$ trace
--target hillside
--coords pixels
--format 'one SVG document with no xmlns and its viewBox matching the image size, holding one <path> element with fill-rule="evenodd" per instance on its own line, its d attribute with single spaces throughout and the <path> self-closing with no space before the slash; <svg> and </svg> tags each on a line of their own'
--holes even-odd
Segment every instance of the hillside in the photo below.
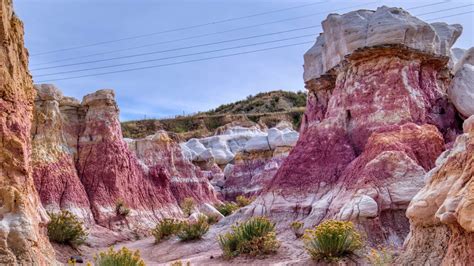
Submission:
<svg viewBox="0 0 474 266">
<path fill-rule="evenodd" d="M 243 100 L 219 106 L 215 109 L 188 116 L 180 116 L 170 119 L 151 119 L 122 122 L 121 124 L 124 138 L 141 138 L 154 133 L 158 130 L 164 130 L 175 133 L 182 139 L 188 139 L 194 137 L 199 137 L 212 135 L 216 129 L 224 125 L 232 122 L 250 126 L 255 123 L 269 127 L 275 126 L 279 122 L 284 120 L 292 123 L 295 129 L 299 128 L 306 103 L 306 93 L 300 91 L 296 92 L 278 90 L 269 92 L 260 93 L 254 96 L 250 95 Z"/>
</svg>

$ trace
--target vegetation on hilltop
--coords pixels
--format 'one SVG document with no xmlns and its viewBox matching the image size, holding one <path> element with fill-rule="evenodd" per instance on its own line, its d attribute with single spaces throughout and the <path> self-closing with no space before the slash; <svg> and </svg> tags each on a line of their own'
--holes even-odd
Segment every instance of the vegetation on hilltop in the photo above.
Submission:
<svg viewBox="0 0 474 266">
<path fill-rule="evenodd" d="M 177 133 L 177 137 L 181 139 L 187 139 L 195 137 L 202 137 L 213 135 L 215 130 L 222 126 L 232 122 L 245 126 L 251 126 L 257 123 L 269 127 L 273 127 L 280 121 L 284 120 L 292 123 L 295 129 L 299 128 L 306 103 L 306 92 L 294 92 L 278 90 L 270 92 L 260 93 L 254 96 L 247 96 L 246 99 L 232 103 L 222 105 L 212 110 L 187 116 L 179 116 L 169 119 L 150 119 L 122 122 L 122 130 L 124 137 L 131 138 L 141 138 L 154 133 L 159 130 L 165 130 L 169 132 Z"/>
</svg>

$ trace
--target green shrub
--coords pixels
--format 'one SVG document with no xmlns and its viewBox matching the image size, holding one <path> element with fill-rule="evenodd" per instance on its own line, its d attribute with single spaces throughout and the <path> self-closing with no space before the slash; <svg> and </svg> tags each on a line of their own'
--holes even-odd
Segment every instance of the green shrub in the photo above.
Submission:
<svg viewBox="0 0 474 266">
<path fill-rule="evenodd" d="M 210 214 L 210 215 L 207 216 L 207 221 L 209 225 L 211 225 L 216 224 L 219 220 L 219 216 Z"/>
<path fill-rule="evenodd" d="M 145 266 L 144 261 L 140 258 L 140 254 L 138 250 L 133 252 L 125 247 L 122 247 L 120 250 L 114 251 L 113 247 L 111 247 L 105 252 L 101 252 L 94 257 L 94 265 L 99 266 Z"/>
<path fill-rule="evenodd" d="M 329 262 L 336 261 L 342 258 L 350 255 L 362 247 L 362 236 L 356 231 L 352 222 L 331 220 L 327 220 L 319 225 L 313 230 L 307 230 L 304 236 L 305 243 L 305 247 L 312 259 L 319 261 L 322 260 Z"/>
<path fill-rule="evenodd" d="M 185 198 L 180 204 L 180 206 L 183 212 L 186 216 L 190 216 L 195 207 L 195 202 L 193 198 L 187 197 L 189 198 Z"/>
<path fill-rule="evenodd" d="M 209 229 L 209 225 L 207 221 L 207 217 L 204 215 L 200 215 L 197 222 L 187 222 L 183 223 L 178 233 L 177 234 L 179 238 L 183 241 L 187 241 L 192 240 L 201 239 L 203 235 L 207 233 Z"/>
<path fill-rule="evenodd" d="M 232 232 L 221 235 L 219 235 L 218 240 L 220 246 L 223 252 L 224 257 L 228 259 L 232 258 L 241 254 L 246 254 L 252 256 L 257 256 L 269 254 L 276 252 L 280 245 L 279 241 L 276 239 L 275 224 L 265 217 L 255 217 L 239 225 L 232 226 Z"/>
<path fill-rule="evenodd" d="M 215 206 L 216 208 L 221 214 L 225 216 L 229 216 L 231 214 L 236 210 L 239 208 L 238 205 L 232 202 L 225 202 L 225 203 Z"/>
<path fill-rule="evenodd" d="M 295 221 L 290 224 L 293 232 L 297 238 L 301 237 L 303 234 L 303 229 L 304 223 L 299 221 Z"/>
<path fill-rule="evenodd" d="M 115 208 L 116 214 L 117 216 L 121 216 L 125 217 L 129 215 L 130 211 L 130 207 L 129 209 L 127 205 L 126 205 L 122 199 L 120 199 L 116 201 Z"/>
<path fill-rule="evenodd" d="M 240 195 L 236 197 L 236 202 L 239 207 L 244 207 L 250 204 L 254 199 L 255 198 L 250 198 L 244 196 L 244 195 Z"/>
<path fill-rule="evenodd" d="M 152 231 L 152 235 L 153 235 L 155 239 L 155 243 L 159 243 L 160 241 L 168 238 L 176 234 L 180 231 L 182 224 L 183 223 L 179 221 L 174 219 L 170 219 L 166 218 L 166 219 L 161 220 Z"/>
<path fill-rule="evenodd" d="M 87 236 L 87 233 L 83 227 L 83 223 L 79 221 L 77 217 L 68 211 L 64 210 L 57 214 L 51 213 L 49 214 L 51 219 L 47 226 L 47 233 L 50 240 L 54 242 L 62 244 L 77 245 L 83 244 Z"/>
</svg>

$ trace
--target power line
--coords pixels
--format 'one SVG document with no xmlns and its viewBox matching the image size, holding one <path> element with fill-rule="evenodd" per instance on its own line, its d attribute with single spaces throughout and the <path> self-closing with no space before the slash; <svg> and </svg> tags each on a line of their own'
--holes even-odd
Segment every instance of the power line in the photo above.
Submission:
<svg viewBox="0 0 474 266">
<path fill-rule="evenodd" d="M 450 10 L 453 10 L 462 8 L 470 6 L 474 6 L 474 4 L 467 4 L 469 5 L 465 5 L 451 8 L 449 8 L 441 10 L 433 11 L 420 14 L 414 15 L 415 17 L 417 16 L 421 16 L 431 14 L 443 12 Z"/>
<path fill-rule="evenodd" d="M 328 12 L 333 12 L 342 10 L 355 8 L 369 4 L 377 3 L 380 0 L 376 0 L 378 1 L 369 2 L 348 7 L 323 12 L 319 12 L 305 15 L 301 16 L 288 18 L 279 20 L 272 21 L 264 23 L 250 25 L 248 26 L 240 27 L 229 30 L 221 31 L 212 33 L 197 35 L 185 38 L 179 39 L 157 43 L 157 44 L 161 44 L 179 41 L 192 39 L 202 37 L 225 33 L 241 30 L 251 28 L 268 25 L 289 21 L 301 19 L 321 14 L 325 14 Z M 72 50 L 78 49 L 91 46 L 95 46 L 103 44 L 111 43 L 128 39 L 136 37 L 128 37 L 130 38 L 125 38 L 117 40 L 109 41 L 105 42 L 97 43 L 87 46 L 84 45 L 70 48 L 66 48 L 42 53 L 41 54 L 51 53 L 55 53 L 59 51 Z M 38 53 L 30 56 L 39 55 Z"/>
<path fill-rule="evenodd" d="M 282 48 L 296 46 L 306 44 L 314 43 L 314 41 L 310 41 L 306 42 L 292 44 L 279 46 L 261 49 L 243 52 L 236 53 L 217 56 L 198 59 L 184 61 L 165 64 L 142 67 L 122 70 L 106 72 L 77 76 L 68 77 L 64 78 L 57 79 L 45 80 L 37 81 L 37 83 L 42 83 L 54 81 L 67 80 L 80 78 L 87 77 L 105 75 L 109 74 L 126 72 L 147 69 L 156 68 L 175 65 L 188 63 L 215 59 L 228 57 L 265 51 L 273 50 Z"/>
<path fill-rule="evenodd" d="M 91 54 L 83 56 L 72 57 L 38 64 L 34 64 L 37 66 L 46 65 L 51 63 L 62 62 L 77 59 L 79 59 L 96 56 L 131 50 L 164 44 L 182 41 L 192 39 L 215 35 L 245 29 L 271 24 L 312 16 L 319 14 L 324 14 L 327 12 L 334 12 L 357 7 L 368 4 L 376 3 L 378 1 L 347 7 L 324 12 L 315 13 L 308 15 L 292 18 L 281 20 L 273 21 L 265 23 L 252 25 L 248 26 L 240 27 L 228 30 L 196 35 L 183 38 L 175 39 L 166 41 L 156 42 L 154 43 L 116 50 Z M 407 8 L 407 10 L 413 10 L 426 7 L 443 4 L 448 2 L 451 0 L 444 0 L 439 2 L 428 4 Z M 50 69 L 47 67 L 43 68 L 31 69 L 33 70 Z M 216 42 L 214 43 L 210 43 L 207 45 L 218 44 L 222 42 Z M 51 68 L 66 66 L 70 65 L 61 65 L 52 67 Z M 281 33 L 288 32 L 292 30 L 279 32 Z M 322 27 L 319 25 L 315 26 L 310 27 Z M 270 33 L 269 35 L 278 34 L 276 33 Z M 262 37 L 263 36 L 267 36 L 265 33 Z M 305 28 L 299 28 L 302 29 L 307 29 Z M 174 51 L 172 50 L 166 50 L 169 51 Z M 298 30 L 300 29 L 293 29 Z"/>
<path fill-rule="evenodd" d="M 139 35 L 132 36 L 118 39 L 87 44 L 71 47 L 32 54 L 31 56 L 35 56 L 39 55 L 55 53 L 65 51 L 74 50 L 82 48 L 96 46 L 116 42 L 147 37 L 161 34 L 198 28 L 213 25 L 235 21 L 250 18 L 271 14 L 278 13 L 285 11 L 322 4 L 328 2 L 326 1 L 319 2 L 307 4 L 286 8 L 270 11 L 248 15 L 239 17 L 231 18 L 205 23 L 183 27 L 166 30 L 150 33 Z"/>
<path fill-rule="evenodd" d="M 223 51 L 249 47 L 266 44 L 284 41 L 297 39 L 314 36 L 314 34 L 308 34 L 289 38 L 280 39 L 276 40 L 250 44 L 231 47 L 219 49 L 204 51 L 200 52 L 174 56 L 158 58 L 156 59 L 151 59 L 133 62 L 131 62 L 106 66 L 95 67 L 76 70 L 65 71 L 47 74 L 35 75 L 35 77 L 40 77 L 71 73 L 87 71 L 99 69 L 111 68 L 113 67 L 124 66 L 143 63 L 172 59 L 191 56 L 211 53 Z"/>
<path fill-rule="evenodd" d="M 464 12 L 450 15 L 439 17 L 428 19 L 427 20 L 427 21 L 431 21 L 440 19 L 452 17 L 468 14 L 474 13 L 474 11 L 467 11 L 469 12 Z"/>
<path fill-rule="evenodd" d="M 201 44 L 177 48 L 162 50 L 145 53 L 138 54 L 113 58 L 82 62 L 46 67 L 31 69 L 31 71 L 50 69 L 70 66 L 100 62 L 113 60 L 127 58 L 140 56 L 152 54 L 162 53 L 182 50 L 219 44 L 238 41 L 242 40 L 246 40 L 260 37 L 269 36 L 296 31 L 321 27 L 321 25 L 310 26 L 306 27 L 293 29 L 282 31 L 274 32 L 266 34 L 254 35 L 246 37 L 231 39 L 215 42 Z M 59 61 L 67 61 L 65 59 Z M 80 56 L 75 58 L 81 58 Z"/>
</svg>

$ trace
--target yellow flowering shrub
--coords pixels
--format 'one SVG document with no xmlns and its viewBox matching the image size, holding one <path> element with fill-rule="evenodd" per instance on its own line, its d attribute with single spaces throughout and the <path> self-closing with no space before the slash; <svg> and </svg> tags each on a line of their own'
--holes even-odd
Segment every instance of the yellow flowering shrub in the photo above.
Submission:
<svg viewBox="0 0 474 266">
<path fill-rule="evenodd" d="M 250 198 L 243 195 L 240 195 L 236 197 L 236 202 L 239 207 L 244 207 L 250 204 L 254 199 L 255 198 Z"/>
<path fill-rule="evenodd" d="M 255 217 L 246 221 L 239 225 L 232 226 L 232 232 L 221 235 L 219 235 L 218 240 L 220 246 L 223 251 L 224 257 L 228 259 L 244 254 L 255 257 L 255 256 L 264 255 L 276 252 L 280 245 L 280 242 L 276 239 L 275 224 L 265 217 Z"/>
<path fill-rule="evenodd" d="M 196 240 L 201 239 L 208 231 L 210 227 L 208 223 L 208 218 L 204 215 L 200 215 L 197 221 L 195 222 L 183 222 L 177 234 L 181 241 L 185 241 Z"/>
<path fill-rule="evenodd" d="M 232 202 L 226 202 L 216 206 L 215 207 L 222 215 L 227 216 L 228 216 L 238 209 L 239 209 L 238 205 L 236 203 Z"/>
<path fill-rule="evenodd" d="M 392 265 L 393 259 L 393 250 L 389 248 L 385 247 L 381 247 L 377 249 L 371 249 L 370 253 L 368 254 L 367 258 L 371 265 L 378 266 Z"/>
<path fill-rule="evenodd" d="M 293 221 L 290 225 L 291 228 L 296 237 L 300 238 L 303 234 L 303 229 L 304 223 L 299 221 Z"/>
<path fill-rule="evenodd" d="M 50 221 L 47 226 L 47 233 L 50 240 L 57 243 L 61 244 L 78 245 L 83 244 L 87 237 L 87 233 L 84 228 L 82 222 L 74 215 L 70 212 L 64 210 L 59 213 L 49 213 Z"/>
<path fill-rule="evenodd" d="M 305 244 L 305 248 L 311 257 L 315 260 L 334 261 L 352 254 L 357 250 L 361 248 L 363 243 L 361 235 L 356 230 L 352 222 L 345 221 L 327 220 L 315 227 L 315 230 L 307 230 L 303 237 Z"/>
<path fill-rule="evenodd" d="M 145 266 L 144 261 L 140 258 L 140 254 L 138 250 L 133 252 L 125 247 L 123 247 L 116 251 L 111 247 L 105 252 L 101 252 L 94 257 L 94 265 L 99 266 Z"/>
<path fill-rule="evenodd" d="M 159 243 L 162 240 L 167 239 L 172 236 L 176 234 L 180 231 L 181 228 L 183 223 L 180 221 L 173 219 L 166 218 L 162 220 L 161 220 L 152 231 L 152 234 L 155 238 L 155 243 Z"/>
</svg>

